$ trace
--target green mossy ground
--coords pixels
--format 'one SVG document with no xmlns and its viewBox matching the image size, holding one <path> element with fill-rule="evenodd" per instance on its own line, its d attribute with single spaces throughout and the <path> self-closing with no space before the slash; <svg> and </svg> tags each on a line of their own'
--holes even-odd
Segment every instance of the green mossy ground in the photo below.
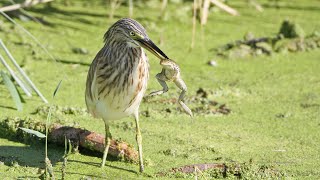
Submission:
<svg viewBox="0 0 320 180">
<path fill-rule="evenodd" d="M 176 104 L 144 102 L 141 106 L 141 112 L 148 112 L 148 117 L 141 114 L 141 124 L 143 140 L 144 158 L 146 162 L 145 173 L 138 174 L 138 165 L 114 160 L 107 161 L 107 167 L 100 169 L 101 155 L 83 154 L 73 154 L 69 157 L 66 172 L 67 179 L 91 178 L 96 179 L 139 179 L 155 177 L 158 172 L 166 172 L 172 168 L 192 164 L 221 162 L 228 164 L 236 162 L 243 165 L 242 177 L 250 179 L 271 178 L 316 179 L 320 178 L 320 93 L 320 50 L 306 52 L 279 54 L 275 53 L 271 56 L 253 57 L 249 59 L 237 59 L 227 60 L 216 57 L 212 49 L 234 40 L 242 39 L 244 34 L 250 31 L 258 37 L 276 35 L 282 21 L 288 18 L 300 24 L 307 35 L 320 28 L 320 2 L 316 0 L 305 1 L 297 0 L 282 0 L 276 5 L 271 1 L 260 1 L 266 10 L 261 13 L 248 6 L 246 1 L 236 0 L 229 3 L 239 11 L 241 16 L 233 17 L 223 12 L 211 12 L 206 26 L 201 29 L 198 24 L 195 48 L 190 51 L 191 31 L 191 12 L 187 7 L 191 7 L 191 1 L 176 4 L 170 3 L 164 20 L 158 19 L 160 2 L 137 3 L 134 9 L 134 17 L 146 27 L 150 37 L 167 55 L 180 64 L 183 77 L 188 87 L 188 97 L 194 96 L 200 87 L 211 93 L 208 98 L 225 105 L 232 110 L 229 115 L 195 114 L 193 121 L 179 111 Z M 128 14 L 126 5 L 116 11 L 114 20 L 108 19 L 108 5 L 99 0 L 89 4 L 78 0 L 68 7 L 58 0 L 50 8 L 45 5 L 39 5 L 27 10 L 31 15 L 42 18 L 49 25 L 42 25 L 37 22 L 16 20 L 38 38 L 41 43 L 61 62 L 54 62 L 26 34 L 2 17 L 0 19 L 0 37 L 8 47 L 26 72 L 51 103 L 63 107 L 85 108 L 84 95 L 86 75 L 90 64 L 96 53 L 102 46 L 102 37 L 107 28 L 117 19 Z M 39 168 L 43 167 L 44 149 L 43 144 L 33 144 L 29 145 L 0 136 L 0 179 L 34 178 L 39 176 Z M 30 98 L 24 96 L 25 101 L 22 113 L 17 111 L 8 91 L 4 85 L 0 83 L 0 119 L 7 117 L 29 117 L 45 122 L 46 113 L 31 114 L 44 103 L 37 96 Z M 72 114 L 61 114 L 52 117 L 54 121 L 69 125 L 75 125 L 104 134 L 103 121 L 90 117 L 86 113 Z M 135 139 L 134 120 L 129 118 L 112 122 L 111 131 L 114 138 L 124 140 L 136 146 Z M 60 170 L 64 148 L 49 145 L 49 157 L 53 163 L 56 177 L 60 177 Z M 149 53 L 151 70 L 148 92 L 161 88 L 154 77 L 160 70 L 159 61 Z M 154 99 L 158 101 L 178 97 L 178 89 L 169 84 L 170 92 Z M 54 101 L 50 97 L 61 79 L 62 85 Z M 169 174 L 159 178 L 182 177 L 192 178 L 193 175 L 177 174 Z M 204 172 L 205 177 L 223 177 L 214 171 Z M 217 60 L 218 67 L 207 66 L 208 60 Z M 88 53 L 78 53 L 74 48 L 85 48 Z M 192 108 L 196 108 L 197 104 L 191 101 L 187 104 Z M 189 13 L 187 16 L 175 17 L 176 13 L 181 14 Z M 234 178 L 230 173 L 227 177 Z"/>
</svg>

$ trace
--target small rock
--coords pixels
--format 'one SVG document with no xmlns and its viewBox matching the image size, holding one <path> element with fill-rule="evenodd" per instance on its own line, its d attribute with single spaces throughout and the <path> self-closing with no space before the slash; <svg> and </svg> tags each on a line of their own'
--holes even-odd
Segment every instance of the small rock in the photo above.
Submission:
<svg viewBox="0 0 320 180">
<path fill-rule="evenodd" d="M 255 51 L 255 55 L 257 55 L 258 56 L 263 54 L 263 51 L 260 49 L 256 49 Z"/>
<path fill-rule="evenodd" d="M 85 48 L 72 48 L 72 52 L 76 54 L 88 54 L 89 53 L 87 49 Z"/>
<path fill-rule="evenodd" d="M 291 116 L 291 113 L 279 113 L 274 116 L 277 118 L 287 118 Z"/>
<path fill-rule="evenodd" d="M 251 40 L 255 38 L 254 34 L 251 32 L 247 32 L 244 36 L 244 40 L 247 41 Z"/>
<path fill-rule="evenodd" d="M 229 58 L 243 58 L 247 57 L 251 55 L 252 51 L 251 47 L 246 45 L 241 44 L 239 47 L 235 48 L 232 49 L 229 53 Z"/>
<path fill-rule="evenodd" d="M 218 65 L 216 61 L 214 60 L 210 60 L 208 63 L 208 65 L 215 67 Z"/>
<path fill-rule="evenodd" d="M 306 47 L 308 50 L 311 49 L 316 49 L 317 47 L 317 43 L 315 41 L 311 40 L 305 42 L 306 46 Z"/>
<path fill-rule="evenodd" d="M 256 45 L 264 50 L 264 51 L 269 53 L 269 55 L 272 51 L 273 50 L 271 45 L 265 42 L 260 42 L 256 44 Z"/>
</svg>

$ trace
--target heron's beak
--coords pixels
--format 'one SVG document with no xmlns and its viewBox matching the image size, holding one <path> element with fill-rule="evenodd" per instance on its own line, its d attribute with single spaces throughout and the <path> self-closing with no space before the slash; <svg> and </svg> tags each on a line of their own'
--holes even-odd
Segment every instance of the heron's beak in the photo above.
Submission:
<svg viewBox="0 0 320 180">
<path fill-rule="evenodd" d="M 142 39 L 138 40 L 142 47 L 146 49 L 152 53 L 160 59 L 169 59 L 153 42 L 149 39 L 147 38 Z"/>
</svg>

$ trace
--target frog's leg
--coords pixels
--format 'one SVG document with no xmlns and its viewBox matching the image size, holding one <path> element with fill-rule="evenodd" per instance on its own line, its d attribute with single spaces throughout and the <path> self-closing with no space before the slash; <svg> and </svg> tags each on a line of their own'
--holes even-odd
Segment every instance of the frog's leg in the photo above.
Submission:
<svg viewBox="0 0 320 180">
<path fill-rule="evenodd" d="M 174 82 L 178 88 L 180 88 L 182 90 L 179 97 L 178 102 L 180 105 L 184 110 L 184 111 L 192 117 L 193 117 L 193 113 L 192 112 L 186 105 L 183 101 L 186 93 L 187 91 L 187 87 L 183 80 L 181 79 L 176 79 Z"/>
<path fill-rule="evenodd" d="M 163 88 L 162 90 L 155 91 L 150 93 L 147 97 L 152 96 L 154 96 L 162 94 L 168 91 L 168 87 L 165 81 L 165 79 L 166 79 L 162 73 L 158 73 L 156 76 L 156 80 L 157 79 L 159 83 Z"/>
</svg>

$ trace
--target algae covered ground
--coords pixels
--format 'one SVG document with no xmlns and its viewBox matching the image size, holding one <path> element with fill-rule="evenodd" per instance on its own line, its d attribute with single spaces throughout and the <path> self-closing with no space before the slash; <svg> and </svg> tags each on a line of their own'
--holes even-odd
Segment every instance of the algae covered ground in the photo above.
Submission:
<svg viewBox="0 0 320 180">
<path fill-rule="evenodd" d="M 260 1 L 264 8 L 264 12 L 258 12 L 245 1 L 237 0 L 227 2 L 242 14 L 234 17 L 216 9 L 211 9 L 207 25 L 202 27 L 197 23 L 195 47 L 190 49 L 192 34 L 192 1 L 170 1 L 164 16 L 160 18 L 160 1 L 134 1 L 133 17 L 145 26 L 151 39 L 171 58 L 178 62 L 181 68 L 183 77 L 188 87 L 188 92 L 186 102 L 194 112 L 195 118 L 191 119 L 174 103 L 179 91 L 173 84 L 169 84 L 169 93 L 142 102 L 140 110 L 145 167 L 145 173 L 138 173 L 138 165 L 120 160 L 109 159 L 105 168 L 99 168 L 102 154 L 81 151 L 69 155 L 66 170 L 66 179 L 147 179 L 151 178 L 166 179 L 172 178 L 207 179 L 216 178 L 277 179 L 320 179 L 320 173 L 320 49 L 301 52 L 273 53 L 269 56 L 265 55 L 253 57 L 227 59 L 217 56 L 213 49 L 242 38 L 246 33 L 251 32 L 257 37 L 276 36 L 284 19 L 289 19 L 299 24 L 308 35 L 320 29 L 320 2 L 316 0 L 302 1 L 298 0 Z M 97 52 L 102 46 L 102 37 L 107 28 L 118 19 L 128 15 L 128 8 L 125 4 L 115 11 L 114 18 L 109 18 L 110 6 L 104 1 L 73 1 L 68 6 L 62 1 L 56 1 L 49 5 L 38 5 L 25 11 L 43 23 L 14 19 L 34 35 L 58 61 L 52 60 L 26 33 L 3 17 L 0 18 L 0 37 L 26 72 L 52 105 L 59 106 L 60 110 L 53 111 L 52 121 L 65 125 L 79 127 L 104 134 L 104 125 L 102 120 L 92 118 L 85 111 L 84 92 L 87 73 L 89 65 Z M 0 134 L 0 179 L 23 179 L 40 177 L 44 165 L 44 144 L 36 140 L 31 142 L 17 141 L 15 137 L 9 137 L 3 130 Z M 19 112 L 15 108 L 15 104 L 2 81 L 0 87 L 0 122 L 10 117 L 46 122 L 47 111 L 41 99 L 35 95 L 31 98 L 24 96 L 23 111 Z M 111 131 L 113 138 L 122 140 L 136 146 L 134 121 L 132 117 L 112 122 Z M 226 173 L 219 170 L 212 170 L 188 174 L 170 172 L 171 168 L 200 163 L 225 163 L 229 168 Z M 49 157 L 53 164 L 56 178 L 61 178 L 64 148 L 49 143 Z M 147 93 L 161 88 L 154 76 L 161 70 L 159 60 L 148 52 L 151 72 Z M 63 83 L 53 100 L 52 95 L 61 79 Z M 209 60 L 214 60 L 218 66 L 207 65 Z M 66 113 L 63 108 L 72 109 Z"/>
</svg>

